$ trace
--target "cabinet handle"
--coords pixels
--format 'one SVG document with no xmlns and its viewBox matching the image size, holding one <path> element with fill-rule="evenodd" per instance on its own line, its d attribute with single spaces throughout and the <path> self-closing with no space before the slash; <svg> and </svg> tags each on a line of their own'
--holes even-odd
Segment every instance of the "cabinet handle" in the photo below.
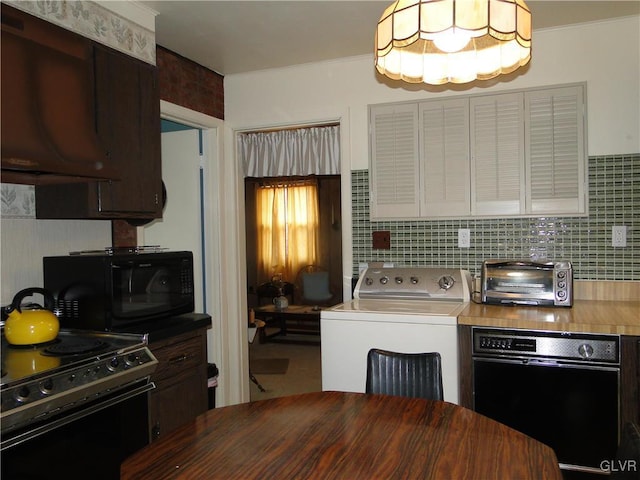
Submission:
<svg viewBox="0 0 640 480">
<path fill-rule="evenodd" d="M 153 439 L 157 439 L 160 435 L 160 421 L 156 422 L 152 429 L 152 437 Z"/>
<path fill-rule="evenodd" d="M 171 358 L 169 361 L 169 363 L 179 363 L 185 361 L 188 357 L 188 355 L 187 354 L 183 354 L 176 357 Z"/>
</svg>

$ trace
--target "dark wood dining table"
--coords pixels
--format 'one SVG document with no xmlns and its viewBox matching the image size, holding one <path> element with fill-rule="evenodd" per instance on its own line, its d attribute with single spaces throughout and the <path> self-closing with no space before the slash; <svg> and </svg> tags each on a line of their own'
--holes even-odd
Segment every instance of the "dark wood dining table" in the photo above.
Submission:
<svg viewBox="0 0 640 480">
<path fill-rule="evenodd" d="M 557 459 L 551 448 L 519 432 L 470 410 L 447 402 L 392 396 L 337 392 L 318 392 L 253 402 L 210 410 L 193 421 L 167 434 L 125 460 L 121 466 L 121 480 L 200 479 L 401 479 L 562 480 Z"/>
</svg>

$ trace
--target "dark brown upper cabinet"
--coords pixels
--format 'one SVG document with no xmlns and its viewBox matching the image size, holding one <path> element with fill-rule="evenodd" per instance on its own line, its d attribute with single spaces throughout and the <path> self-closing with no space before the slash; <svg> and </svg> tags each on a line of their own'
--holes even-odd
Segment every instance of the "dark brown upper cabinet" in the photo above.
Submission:
<svg viewBox="0 0 640 480">
<path fill-rule="evenodd" d="M 85 181 L 120 178 L 120 174 L 110 161 L 106 145 L 98 138 L 96 126 L 94 78 L 91 42 L 87 39 L 6 5 L 2 3 L 1 74 L 1 122 L 2 182 L 34 184 Z"/>
<path fill-rule="evenodd" d="M 107 148 L 109 160 L 114 168 L 121 172 L 121 179 L 76 184 L 36 186 L 36 218 L 69 218 L 147 220 L 161 217 L 163 200 L 162 188 L 160 138 L 160 107 L 156 67 L 99 44 L 92 43 L 92 61 L 94 70 L 96 126 L 99 139 Z"/>
</svg>

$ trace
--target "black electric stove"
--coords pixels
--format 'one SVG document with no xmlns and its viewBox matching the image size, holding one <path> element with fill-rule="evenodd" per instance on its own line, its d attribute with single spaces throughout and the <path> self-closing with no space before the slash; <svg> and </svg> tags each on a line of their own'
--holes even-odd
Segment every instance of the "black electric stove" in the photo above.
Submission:
<svg viewBox="0 0 640 480">
<path fill-rule="evenodd" d="M 2 334 L 0 399 L 1 403 L 0 420 L 3 449 L 102 408 L 101 403 L 112 403 L 115 399 L 154 388 L 148 379 L 158 363 L 147 346 L 147 334 L 108 333 L 76 330 L 61 330 L 54 341 L 36 345 L 22 346 L 10 345 Z"/>
</svg>

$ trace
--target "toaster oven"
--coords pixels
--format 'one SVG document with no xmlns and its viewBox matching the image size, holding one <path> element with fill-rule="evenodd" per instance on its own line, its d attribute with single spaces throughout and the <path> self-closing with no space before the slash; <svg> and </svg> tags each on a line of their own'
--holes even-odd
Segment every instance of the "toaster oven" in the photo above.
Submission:
<svg viewBox="0 0 640 480">
<path fill-rule="evenodd" d="M 573 290 L 573 272 L 571 262 L 567 261 L 542 261 L 491 259 L 483 262 L 481 277 L 481 303 L 496 304 L 530 305 L 543 306 L 572 306 Z"/>
</svg>

